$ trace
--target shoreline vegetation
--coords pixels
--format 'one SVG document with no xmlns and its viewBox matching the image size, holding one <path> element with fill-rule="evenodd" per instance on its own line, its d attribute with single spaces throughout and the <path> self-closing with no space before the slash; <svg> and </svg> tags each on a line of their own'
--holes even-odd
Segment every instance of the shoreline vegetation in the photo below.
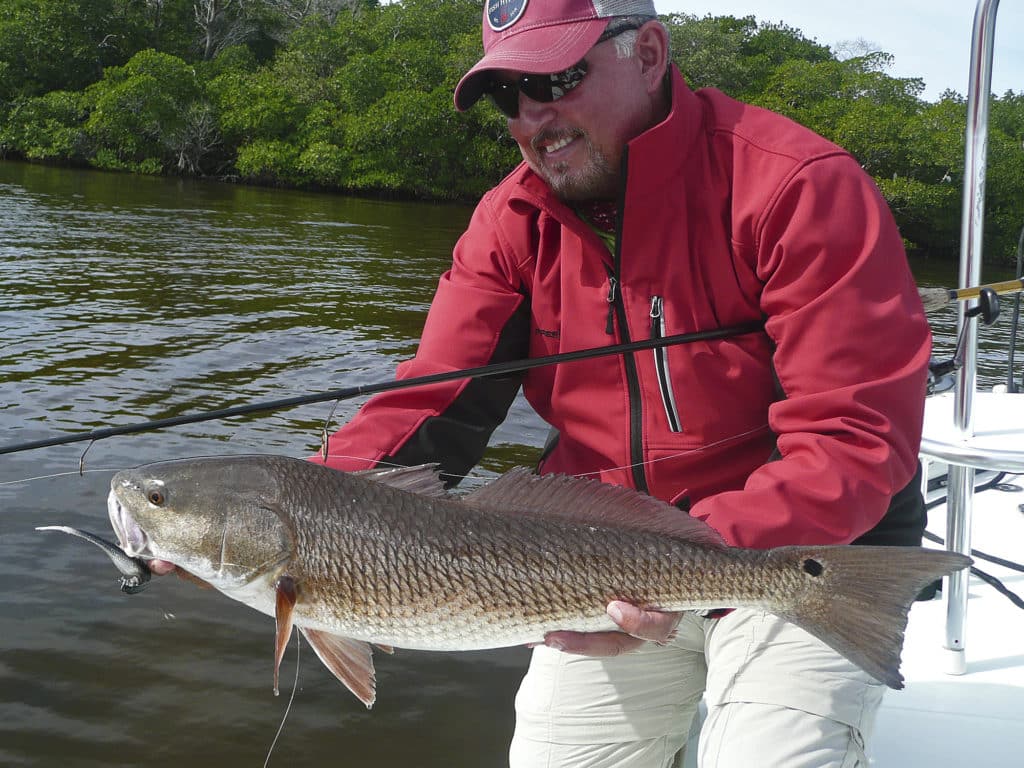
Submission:
<svg viewBox="0 0 1024 768">
<path fill-rule="evenodd" d="M 460 115 L 451 103 L 454 85 L 480 55 L 480 3 L 472 0 L 401 0 L 383 6 L 374 0 L 5 0 L 0 9 L 0 158 L 155 175 L 173 175 L 393 198 L 473 202 L 521 160 L 501 114 L 488 103 Z M 890 204 L 910 251 L 953 260 L 959 249 L 966 98 L 949 90 L 933 102 L 923 101 L 924 81 L 887 75 L 893 57 L 862 40 L 829 47 L 807 38 L 797 28 L 745 18 L 675 14 L 661 17 L 671 32 L 673 57 L 692 87 L 716 87 L 735 97 L 785 114 L 847 148 L 873 177 Z M 1012 261 L 1024 215 L 1024 93 L 1007 92 L 992 99 L 985 239 L 988 262 Z"/>
</svg>

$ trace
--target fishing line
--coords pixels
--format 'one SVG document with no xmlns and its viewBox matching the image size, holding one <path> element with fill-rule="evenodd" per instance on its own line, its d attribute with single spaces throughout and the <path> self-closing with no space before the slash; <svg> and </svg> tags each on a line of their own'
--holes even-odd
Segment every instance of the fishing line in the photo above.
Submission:
<svg viewBox="0 0 1024 768">
<path fill-rule="evenodd" d="M 80 475 L 80 471 L 76 469 L 9 480 L 0 481 L 0 487 L 10 486 L 51 479 Z M 107 473 L 114 473 L 126 469 L 134 469 L 143 465 L 136 465 L 127 466 L 124 465 L 90 468 L 84 470 L 84 474 Z M 237 454 L 197 454 L 181 457 L 180 460 L 191 460 L 213 458 L 218 458 L 228 455 L 250 455 L 243 453 Z M 363 457 L 337 454 L 332 454 L 332 458 L 343 458 L 357 460 L 367 460 Z M 381 461 L 377 464 L 382 467 L 389 466 L 397 468 L 404 466 L 390 462 Z M 277 454 L 286 455 L 298 459 L 308 458 L 308 454 L 304 453 L 300 455 L 292 454 Z M 463 479 L 488 479 L 479 476 L 467 475 Z M 255 448 L 251 451 L 251 455 L 263 455 Z"/>
<path fill-rule="evenodd" d="M 51 479 L 81 474 L 77 469 L 70 471 L 66 471 L 12 480 L 0 481 L 0 487 L 25 483 L 40 480 Z M 125 467 L 102 467 L 104 468 L 87 469 L 83 471 L 88 474 L 95 473 L 116 472 Z"/>
<path fill-rule="evenodd" d="M 92 447 L 95 443 L 95 440 L 91 440 L 82 453 L 79 460 L 79 475 L 84 476 L 85 459 L 88 452 Z"/>
<path fill-rule="evenodd" d="M 325 464 L 328 458 L 329 436 L 328 430 L 333 419 L 336 411 L 341 401 L 336 399 L 325 421 L 321 431 L 321 455 Z"/>
<path fill-rule="evenodd" d="M 767 423 L 745 432 L 726 437 L 703 446 L 660 457 L 616 467 L 612 467 L 607 470 L 599 470 L 591 472 L 579 473 L 572 475 L 580 478 L 599 475 L 604 471 L 629 470 L 635 467 L 642 467 L 652 465 L 658 462 L 671 460 L 717 447 L 732 441 L 755 434 L 770 428 Z"/>
<path fill-rule="evenodd" d="M 671 454 L 638 462 L 590 472 L 576 473 L 572 476 L 582 478 L 601 474 L 602 471 L 610 471 L 627 470 L 637 467 L 652 465 L 658 462 L 671 460 L 718 447 L 732 441 L 747 437 L 770 428 L 770 424 L 766 423 L 746 431 L 729 436 L 705 445 Z M 329 454 L 326 458 L 361 460 L 366 460 L 365 457 L 343 454 Z M 490 478 L 473 475 L 457 475 L 450 475 L 465 480 L 481 479 L 486 480 Z M 397 468 L 405 466 L 393 462 L 379 461 L 376 466 L 389 466 Z"/>
<path fill-rule="evenodd" d="M 293 684 L 293 688 L 280 724 L 268 751 L 263 768 L 268 768 L 272 753 L 281 734 L 286 721 L 289 714 L 296 694 L 299 675 L 300 652 L 301 646 L 300 632 L 295 632 L 296 642 L 296 663 L 295 676 Z"/>
</svg>

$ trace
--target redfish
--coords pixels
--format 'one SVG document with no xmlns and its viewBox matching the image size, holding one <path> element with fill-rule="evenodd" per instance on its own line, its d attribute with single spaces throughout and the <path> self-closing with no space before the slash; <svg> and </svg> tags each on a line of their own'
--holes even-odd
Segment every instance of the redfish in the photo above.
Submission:
<svg viewBox="0 0 1024 768">
<path fill-rule="evenodd" d="M 923 586 L 972 562 L 961 554 L 917 547 L 797 546 L 758 550 L 729 547 L 713 529 L 665 502 L 617 486 L 563 476 L 537 476 L 518 468 L 466 496 L 449 496 L 431 466 L 348 474 L 288 457 L 257 455 L 160 462 L 115 474 L 107 508 L 120 545 L 129 556 L 168 560 L 232 598 L 276 618 L 275 691 L 278 665 L 296 625 L 328 668 L 369 708 L 376 698 L 371 646 L 448 651 L 482 649 L 542 642 L 554 630 L 597 631 L 616 629 L 604 610 L 611 600 L 623 600 L 650 609 L 673 611 L 736 607 L 761 608 L 805 629 L 891 688 L 902 688 L 899 659 L 910 606 Z"/>
</svg>

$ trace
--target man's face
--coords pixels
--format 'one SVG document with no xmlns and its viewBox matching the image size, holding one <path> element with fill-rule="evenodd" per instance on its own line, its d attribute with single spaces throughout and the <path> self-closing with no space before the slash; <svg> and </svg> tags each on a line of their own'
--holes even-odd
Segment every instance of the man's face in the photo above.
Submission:
<svg viewBox="0 0 1024 768">
<path fill-rule="evenodd" d="M 637 58 L 618 59 L 614 41 L 608 40 L 593 47 L 585 57 L 588 68 L 584 81 L 557 101 L 541 103 L 519 94 L 519 116 L 508 120 L 509 131 L 519 145 L 523 158 L 536 173 L 546 180 L 557 196 L 566 201 L 616 198 L 621 172 L 621 160 L 625 144 L 654 123 L 654 108 Z M 513 80 L 518 73 L 506 72 L 501 75 Z"/>
</svg>

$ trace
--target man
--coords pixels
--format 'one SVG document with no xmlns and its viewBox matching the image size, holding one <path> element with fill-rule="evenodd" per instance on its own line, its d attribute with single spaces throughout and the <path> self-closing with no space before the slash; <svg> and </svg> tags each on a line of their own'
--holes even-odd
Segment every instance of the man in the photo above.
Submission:
<svg viewBox="0 0 1024 768">
<path fill-rule="evenodd" d="M 821 543 L 919 543 L 923 517 L 915 474 L 930 337 L 894 222 L 877 190 L 848 153 L 779 116 L 735 102 L 713 89 L 693 93 L 670 62 L 667 32 L 646 0 L 487 0 L 483 25 L 484 57 L 459 81 L 454 102 L 463 111 L 486 94 L 504 113 L 525 162 L 482 198 L 435 296 L 415 359 L 399 367 L 400 378 L 669 334 L 705 331 L 763 321 L 763 329 L 718 340 L 534 370 L 524 375 L 424 387 L 379 395 L 329 441 L 329 466 L 351 470 L 382 463 L 414 464 L 436 460 L 452 478 L 473 467 L 521 385 L 532 407 L 557 430 L 538 470 L 598 477 L 666 499 L 716 528 L 731 544 L 752 547 Z M 800 629 L 759 611 L 741 610 L 708 616 L 655 613 L 617 602 L 608 608 L 624 633 L 554 633 L 537 650 L 517 698 L 517 725 L 510 755 L 512 766 L 669 766 L 679 762 L 700 697 L 709 708 L 698 755 L 703 768 L 867 766 L 864 750 L 883 686 Z"/>
</svg>

